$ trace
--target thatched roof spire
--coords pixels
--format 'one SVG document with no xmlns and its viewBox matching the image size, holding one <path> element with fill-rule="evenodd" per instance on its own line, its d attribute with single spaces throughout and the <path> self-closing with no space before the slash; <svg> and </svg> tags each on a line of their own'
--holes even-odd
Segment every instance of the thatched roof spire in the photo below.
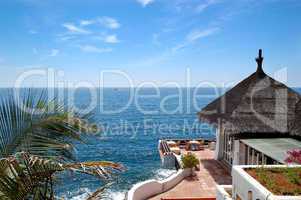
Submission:
<svg viewBox="0 0 301 200">
<path fill-rule="evenodd" d="M 263 70 L 262 63 L 263 65 L 263 60 L 264 58 L 262 56 L 262 49 L 259 49 L 259 54 L 257 58 L 255 59 L 257 63 L 257 72 L 256 70 L 257 74 L 261 75 L 265 74 Z"/>
<path fill-rule="evenodd" d="M 252 74 L 244 80 L 228 91 L 223 95 L 212 102 L 202 109 L 202 111 L 198 113 L 200 120 L 213 124 L 217 124 L 219 121 L 223 121 L 227 126 L 229 131 L 235 133 L 269 133 L 273 132 L 290 133 L 301 136 L 301 122 L 296 120 L 299 115 L 301 119 L 301 96 L 296 92 L 285 85 L 277 81 L 265 74 L 262 68 L 263 57 L 262 56 L 262 50 L 259 50 L 259 55 L 256 59 L 258 66 L 257 71 Z M 300 128 L 300 132 L 296 132 L 296 124 Z"/>
</svg>

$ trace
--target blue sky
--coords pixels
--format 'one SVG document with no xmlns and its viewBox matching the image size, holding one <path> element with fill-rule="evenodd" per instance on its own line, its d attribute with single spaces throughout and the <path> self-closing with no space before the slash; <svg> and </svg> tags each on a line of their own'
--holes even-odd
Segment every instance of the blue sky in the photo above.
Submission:
<svg viewBox="0 0 301 200">
<path fill-rule="evenodd" d="M 264 68 L 267 73 L 272 75 L 277 71 L 285 67 L 288 74 L 288 85 L 293 86 L 301 86 L 301 25 L 301 0 L 232 0 L 84 0 L 0 0 L 0 72 L 1 76 L 0 87 L 11 87 L 21 73 L 30 69 L 43 69 L 48 68 L 64 71 L 63 80 L 75 83 L 79 81 L 89 81 L 97 85 L 101 70 L 122 70 L 132 78 L 135 85 L 147 81 L 153 81 L 161 85 L 169 81 L 175 81 L 185 86 L 185 75 L 186 67 L 190 69 L 192 87 L 201 81 L 209 81 L 215 84 L 225 84 L 242 80 L 256 69 L 255 57 L 259 48 L 263 48 L 265 60 Z M 124 86 L 125 81 L 122 77 L 107 76 L 105 86 Z M 30 86 L 46 86 L 43 78 L 32 77 L 24 83 Z"/>
</svg>

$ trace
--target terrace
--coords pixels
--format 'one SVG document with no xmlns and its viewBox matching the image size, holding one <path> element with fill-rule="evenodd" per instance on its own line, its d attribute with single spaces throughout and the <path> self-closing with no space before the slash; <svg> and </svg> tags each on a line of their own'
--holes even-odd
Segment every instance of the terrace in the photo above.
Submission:
<svg viewBox="0 0 301 200">
<path fill-rule="evenodd" d="M 187 177 L 181 182 L 173 188 L 165 193 L 159 195 L 154 197 L 150 198 L 150 200 L 173 199 L 198 199 L 211 198 L 215 199 L 216 195 L 216 185 L 231 185 L 232 183 L 231 175 L 228 172 L 228 171 L 222 163 L 214 159 L 214 151 L 207 148 L 203 150 L 197 151 L 192 152 L 200 159 L 200 170 L 195 172 L 196 176 L 192 177 Z M 187 151 L 181 149 L 181 153 L 187 153 Z"/>
</svg>

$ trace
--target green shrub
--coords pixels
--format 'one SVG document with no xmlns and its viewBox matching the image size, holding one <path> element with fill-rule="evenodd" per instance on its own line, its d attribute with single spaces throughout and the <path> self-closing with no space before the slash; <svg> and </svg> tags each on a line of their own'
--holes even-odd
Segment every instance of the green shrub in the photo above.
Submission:
<svg viewBox="0 0 301 200">
<path fill-rule="evenodd" d="M 187 154 L 183 156 L 182 157 L 181 159 L 183 164 L 183 168 L 185 169 L 189 168 L 193 168 L 197 166 L 200 163 L 197 157 L 193 154 L 189 153 L 190 154 Z"/>
</svg>

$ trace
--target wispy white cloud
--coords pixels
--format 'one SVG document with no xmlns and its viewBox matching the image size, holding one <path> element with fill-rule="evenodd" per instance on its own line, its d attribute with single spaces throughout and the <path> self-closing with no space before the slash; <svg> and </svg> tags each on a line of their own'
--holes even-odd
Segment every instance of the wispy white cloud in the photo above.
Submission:
<svg viewBox="0 0 301 200">
<path fill-rule="evenodd" d="M 186 40 L 190 42 L 209 36 L 215 33 L 220 29 L 216 27 L 213 28 L 211 28 L 204 30 L 196 30 L 192 31 L 186 36 Z"/>
<path fill-rule="evenodd" d="M 217 3 L 219 1 L 217 0 L 208 0 L 204 1 L 196 6 L 196 12 L 200 13 L 202 12 L 210 6 Z"/>
<path fill-rule="evenodd" d="M 218 32 L 219 28 L 217 27 L 212 27 L 214 28 L 210 28 L 203 30 L 195 30 L 188 33 L 185 37 L 182 42 L 180 42 L 176 45 L 167 49 L 156 55 L 151 57 L 141 59 L 132 63 L 129 64 L 132 66 L 152 66 L 164 63 L 166 61 L 172 58 L 183 49 L 189 46 L 190 45 L 192 45 L 200 39 L 202 38 L 209 37 L 209 36 Z M 155 34 L 153 34 L 153 40 L 155 39 L 156 40 L 159 35 Z M 153 43 L 155 42 L 154 40 Z"/>
<path fill-rule="evenodd" d="M 49 55 L 49 57 L 54 57 L 58 55 L 60 51 L 57 49 L 52 49 Z"/>
<path fill-rule="evenodd" d="M 105 35 L 104 42 L 109 43 L 119 43 L 120 42 L 116 35 L 107 35 L 106 37 Z"/>
<path fill-rule="evenodd" d="M 91 32 L 83 28 L 77 26 L 71 23 L 64 23 L 62 26 L 67 29 L 69 33 L 78 34 L 90 34 Z"/>
<path fill-rule="evenodd" d="M 179 51 L 180 50 L 191 44 L 192 44 L 196 41 L 202 38 L 204 38 L 216 33 L 219 29 L 218 27 L 213 27 L 215 28 L 210 28 L 203 30 L 195 30 L 188 33 L 184 41 L 185 42 L 180 43 L 174 47 L 172 49 L 173 52 Z"/>
<path fill-rule="evenodd" d="M 95 20 L 81 20 L 80 23 L 81 26 L 87 26 L 95 23 Z"/>
<path fill-rule="evenodd" d="M 36 34 L 39 33 L 35 30 L 29 30 L 28 33 L 31 34 Z"/>
<path fill-rule="evenodd" d="M 100 36 L 95 36 L 94 39 L 104 41 L 102 42 L 114 44 L 121 42 L 120 41 L 117 36 L 116 34 L 112 34 L 108 35 L 104 33 Z"/>
<path fill-rule="evenodd" d="M 97 24 L 99 24 L 105 27 L 105 28 L 112 29 L 116 29 L 120 28 L 121 24 L 119 23 L 117 19 L 111 17 L 105 16 L 101 17 L 100 17 L 93 19 L 85 20 L 81 20 L 79 24 L 83 27 L 83 26 L 87 26 Z"/>
<path fill-rule="evenodd" d="M 209 7 L 222 1 L 224 0 L 173 0 L 171 6 L 173 6 L 175 12 L 183 12 L 185 11 L 190 13 L 200 13 L 204 11 Z"/>
<path fill-rule="evenodd" d="M 112 52 L 112 49 L 110 48 L 99 48 L 95 46 L 89 45 L 82 45 L 84 46 L 79 46 L 80 48 L 83 52 L 94 53 L 105 53 Z"/>
<path fill-rule="evenodd" d="M 187 46 L 187 43 L 180 43 L 178 44 L 171 49 L 171 50 L 173 53 L 178 51 L 182 49 Z"/>
<path fill-rule="evenodd" d="M 107 28 L 112 29 L 116 29 L 120 28 L 121 24 L 118 21 L 118 20 L 111 17 L 104 16 L 104 17 L 97 18 L 99 19 L 97 21 L 102 25 Z"/>
<path fill-rule="evenodd" d="M 144 7 L 145 7 L 150 4 L 154 2 L 154 0 L 135 0 L 142 5 Z"/>
<path fill-rule="evenodd" d="M 161 64 L 167 60 L 172 58 L 173 57 L 181 50 L 188 46 L 193 44 L 198 40 L 209 36 L 217 32 L 219 30 L 218 26 L 213 28 L 209 28 L 201 31 L 200 30 L 196 30 L 189 32 L 183 40 L 183 41 L 179 43 L 173 47 L 166 50 L 155 56 L 147 58 L 143 58 L 142 60 L 132 63 L 131 64 L 131 65 L 138 66 L 153 66 L 159 64 Z M 158 35 L 157 34 L 153 34 L 153 38 L 157 39 Z"/>
<path fill-rule="evenodd" d="M 0 57 L 0 63 L 3 63 L 4 62 L 4 58 Z"/>
<path fill-rule="evenodd" d="M 99 25 L 107 29 L 116 29 L 120 28 L 121 24 L 119 23 L 117 19 L 111 17 L 103 16 L 104 17 L 99 17 L 92 19 L 83 19 L 76 23 L 65 23 L 61 25 L 66 29 L 67 29 L 67 32 L 57 35 L 58 36 L 58 40 L 63 41 L 70 41 L 74 39 L 78 39 L 82 35 L 88 35 L 91 37 L 86 37 L 80 38 L 83 40 L 89 40 L 92 38 L 99 39 L 106 43 L 110 43 L 113 44 L 118 43 L 120 42 L 116 34 L 107 35 L 106 33 L 102 33 L 102 36 L 96 36 L 96 34 L 99 34 Z M 99 52 L 108 51 L 108 49 L 100 49 L 94 48 L 91 46 L 83 46 L 82 50 L 92 51 L 95 52 Z"/>
<path fill-rule="evenodd" d="M 95 24 L 99 24 L 105 27 L 105 28 L 112 29 L 116 29 L 120 28 L 121 24 L 118 21 L 118 20 L 112 17 L 102 16 L 104 17 L 99 17 L 95 19 L 83 20 L 82 20 L 79 22 L 80 26 L 87 26 Z"/>
<path fill-rule="evenodd" d="M 41 61 L 50 59 L 51 58 L 58 56 L 58 55 L 60 52 L 60 50 L 58 49 L 52 49 L 47 51 L 49 52 L 45 53 L 47 54 L 41 55 L 41 51 L 40 53 L 37 48 L 33 48 L 33 50 L 32 48 L 33 54 L 37 55 L 41 58 L 39 58 Z"/>
<path fill-rule="evenodd" d="M 67 35 L 63 34 L 59 34 L 61 35 L 58 35 L 58 39 L 61 41 L 67 41 L 77 38 L 74 36 Z"/>
</svg>

